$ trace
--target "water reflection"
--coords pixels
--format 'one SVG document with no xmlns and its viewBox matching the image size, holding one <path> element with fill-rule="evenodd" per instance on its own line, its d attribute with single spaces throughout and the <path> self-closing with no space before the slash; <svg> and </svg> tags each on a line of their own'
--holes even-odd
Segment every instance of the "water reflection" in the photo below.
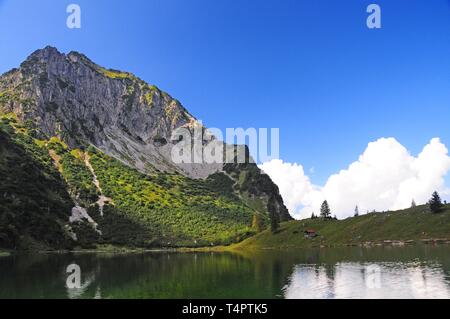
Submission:
<svg viewBox="0 0 450 319">
<path fill-rule="evenodd" d="M 276 298 L 450 298 L 450 247 L 407 247 L 403 248 L 355 248 L 227 253 L 152 253 L 128 255 L 100 254 L 12 256 L 0 259 L 0 298 Z M 81 286 L 77 289 L 69 289 L 65 283 L 68 277 L 67 268 L 71 264 L 79 265 L 81 272 Z"/>
<path fill-rule="evenodd" d="M 78 299 L 83 298 L 83 297 L 91 286 L 91 285 L 95 283 L 97 275 L 100 270 L 98 266 L 97 268 L 93 270 L 89 270 L 84 276 L 84 281 L 80 281 L 80 286 L 78 287 L 68 287 L 66 283 L 67 298 L 70 299 Z M 97 285 L 96 288 L 95 299 L 101 299 L 101 293 L 100 286 Z"/>
<path fill-rule="evenodd" d="M 347 263 L 339 263 L 332 267 L 326 266 L 296 265 L 287 285 L 284 288 L 284 297 L 290 299 L 323 299 L 336 298 L 340 299 L 361 298 L 375 299 L 382 298 L 388 299 L 399 298 L 430 298 L 434 299 L 443 298 L 450 298 L 450 288 L 448 279 L 442 269 L 442 265 L 434 263 L 425 265 L 416 263 L 385 263 L 373 264 Z"/>
</svg>

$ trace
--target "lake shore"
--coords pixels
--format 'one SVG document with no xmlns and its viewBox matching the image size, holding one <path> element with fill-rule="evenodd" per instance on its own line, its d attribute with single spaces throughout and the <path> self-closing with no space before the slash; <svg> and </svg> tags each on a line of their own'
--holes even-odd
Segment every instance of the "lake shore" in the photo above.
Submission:
<svg viewBox="0 0 450 319">
<path fill-rule="evenodd" d="M 275 250 L 298 249 L 298 250 L 313 249 L 326 249 L 352 247 L 372 248 L 377 247 L 397 247 L 422 246 L 426 245 L 435 246 L 443 246 L 450 245 L 450 238 L 441 238 L 439 239 L 403 240 L 385 240 L 378 242 L 367 242 L 329 245 L 323 244 L 299 245 L 286 244 L 277 246 L 260 246 L 256 247 L 252 246 L 240 245 L 243 243 L 234 244 L 229 246 L 199 247 L 162 248 L 152 248 L 154 249 L 113 246 L 109 245 L 105 246 L 101 246 L 94 249 L 53 250 L 8 251 L 4 250 L 0 250 L 0 257 L 8 257 L 15 254 L 112 254 L 116 255 L 125 254 L 162 253 L 189 253 L 202 252 L 206 253 L 211 252 L 233 252 Z"/>
</svg>

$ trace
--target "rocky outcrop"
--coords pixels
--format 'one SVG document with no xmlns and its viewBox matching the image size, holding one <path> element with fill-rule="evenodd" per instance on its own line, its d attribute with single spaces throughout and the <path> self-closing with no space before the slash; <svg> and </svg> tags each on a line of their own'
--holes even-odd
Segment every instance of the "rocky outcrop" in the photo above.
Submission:
<svg viewBox="0 0 450 319">
<path fill-rule="evenodd" d="M 252 163 L 248 163 L 246 164 L 226 164 L 224 167 L 224 171 L 236 182 L 234 186 L 235 191 L 240 194 L 243 200 L 251 207 L 258 211 L 272 213 L 279 216 L 280 221 L 286 221 L 293 220 L 288 210 L 284 204 L 277 185 L 273 183 L 269 176 Z"/>
<path fill-rule="evenodd" d="M 151 173 L 155 171 L 170 172 L 177 172 L 192 178 L 205 178 L 217 172 L 234 173 L 229 175 L 238 176 L 244 165 L 229 166 L 221 164 L 175 164 L 170 157 L 173 145 L 181 141 L 172 139 L 173 132 L 181 127 L 191 130 L 199 126 L 204 130 L 203 126 L 175 99 L 155 86 L 148 84 L 130 73 L 107 69 L 96 64 L 80 53 L 74 52 L 65 55 L 50 46 L 32 53 L 17 69 L 11 70 L 0 77 L 0 113 L 15 113 L 21 121 L 34 129 L 36 135 L 46 139 L 57 136 L 71 147 L 83 148 L 91 145 L 144 173 Z M 257 202 L 262 200 L 267 209 L 268 198 L 275 197 L 281 218 L 285 220 L 290 218 L 275 184 L 252 163 L 245 164 L 245 171 L 251 171 L 250 178 L 243 190 L 239 186 L 237 191 L 251 201 Z"/>
<path fill-rule="evenodd" d="M 193 125 L 195 119 L 183 108 L 179 102 L 157 88 L 149 85 L 131 74 L 117 71 L 107 70 L 95 64 L 82 54 L 72 52 L 66 55 L 51 47 L 47 47 L 32 54 L 20 67 L 2 76 L 0 83 L 0 90 L 13 98 L 1 105 L 2 112 L 15 112 L 20 119 L 31 124 L 46 137 L 58 136 L 73 148 L 92 144 L 105 152 L 142 171 L 154 169 L 165 171 L 176 171 L 180 169 L 171 163 L 168 143 L 173 130 L 178 127 Z"/>
</svg>

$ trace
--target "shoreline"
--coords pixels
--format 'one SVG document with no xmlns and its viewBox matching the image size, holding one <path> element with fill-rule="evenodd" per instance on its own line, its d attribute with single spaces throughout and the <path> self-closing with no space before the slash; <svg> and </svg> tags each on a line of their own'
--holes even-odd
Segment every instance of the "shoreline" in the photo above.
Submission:
<svg viewBox="0 0 450 319">
<path fill-rule="evenodd" d="M 428 246 L 441 246 L 450 245 L 450 239 L 446 238 L 437 238 L 435 239 L 403 240 L 388 240 L 368 242 L 327 245 L 323 244 L 311 245 L 286 245 L 282 246 L 252 247 L 240 247 L 240 243 L 228 246 L 200 247 L 160 248 L 154 248 L 150 249 L 142 248 L 107 246 L 91 249 L 57 250 L 0 250 L 0 257 L 7 257 L 18 254 L 94 254 L 132 254 L 155 253 L 182 253 L 205 252 L 216 252 L 220 253 L 227 252 L 254 251 L 298 249 L 302 250 L 307 249 L 323 249 L 332 248 L 355 247 L 365 248 L 382 247 L 395 247 L 399 248 L 404 247 L 427 245 Z"/>
<path fill-rule="evenodd" d="M 450 240 L 420 240 L 418 241 L 413 240 L 409 241 L 396 241 L 392 243 L 374 242 L 359 243 L 337 244 L 332 245 L 322 244 L 307 246 L 296 246 L 292 245 L 259 247 L 256 248 L 251 246 L 249 247 L 237 247 L 232 250 L 239 251 L 247 251 L 270 250 L 297 249 L 321 249 L 334 248 L 355 247 L 364 248 L 387 247 L 393 247 L 398 248 L 416 246 L 450 246 Z"/>
</svg>

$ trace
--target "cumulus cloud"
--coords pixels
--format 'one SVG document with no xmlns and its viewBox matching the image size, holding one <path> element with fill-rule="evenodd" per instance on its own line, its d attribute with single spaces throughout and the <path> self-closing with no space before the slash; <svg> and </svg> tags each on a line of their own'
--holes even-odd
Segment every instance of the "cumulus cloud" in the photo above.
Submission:
<svg viewBox="0 0 450 319">
<path fill-rule="evenodd" d="M 437 137 L 431 140 L 417 157 L 411 155 L 406 148 L 393 138 L 382 138 L 374 142 L 371 142 L 359 159 L 340 172 L 329 177 L 324 186 L 314 185 L 306 174 L 302 166 L 298 164 L 285 163 L 281 160 L 274 160 L 261 164 L 260 168 L 268 174 L 279 187 L 286 205 L 292 214 L 298 218 L 308 218 L 312 212 L 319 213 L 321 203 L 326 199 L 329 203 L 334 214 L 339 218 L 345 218 L 353 215 L 355 206 L 358 205 L 361 213 L 374 210 L 379 211 L 403 209 L 411 206 L 412 198 L 418 203 L 425 203 L 435 189 L 445 194 L 449 194 L 449 189 L 445 187 L 444 178 L 450 169 L 450 158 L 446 147 Z"/>
</svg>

